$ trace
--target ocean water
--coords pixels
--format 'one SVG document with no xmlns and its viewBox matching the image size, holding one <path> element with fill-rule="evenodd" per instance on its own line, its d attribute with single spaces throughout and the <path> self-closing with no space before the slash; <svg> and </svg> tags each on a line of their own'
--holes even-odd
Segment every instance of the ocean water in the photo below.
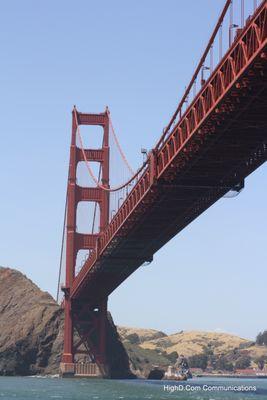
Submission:
<svg viewBox="0 0 267 400">
<path fill-rule="evenodd" d="M 216 399 L 226 400 L 230 399 L 237 400 L 267 400 L 267 380 L 261 379 L 249 379 L 245 380 L 241 379 L 208 379 L 198 378 L 190 380 L 185 383 L 168 381 L 121 380 L 99 380 L 77 379 L 65 379 L 46 377 L 0 377 L 0 400 L 29 400 L 33 399 L 48 400 L 48 399 L 81 400 L 91 399 L 98 400 L 141 400 L 145 399 L 158 400 L 173 399 L 218 400 Z"/>
</svg>

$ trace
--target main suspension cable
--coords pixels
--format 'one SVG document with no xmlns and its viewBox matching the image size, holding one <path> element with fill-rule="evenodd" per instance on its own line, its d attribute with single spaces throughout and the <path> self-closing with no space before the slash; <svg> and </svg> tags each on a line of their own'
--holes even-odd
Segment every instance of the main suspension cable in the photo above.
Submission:
<svg viewBox="0 0 267 400">
<path fill-rule="evenodd" d="M 225 4 L 218 21 L 211 36 L 207 46 L 199 62 L 191 80 L 188 86 L 185 91 L 185 92 L 176 109 L 169 123 L 163 132 L 155 147 L 157 150 L 162 147 L 168 134 L 170 133 L 171 129 L 176 122 L 176 117 L 177 119 L 178 114 L 181 115 L 183 105 L 185 103 L 199 73 L 204 64 L 206 58 L 212 46 L 217 34 L 220 29 L 223 22 L 225 16 L 228 10 L 232 3 L 232 0 L 226 0 Z"/>
<path fill-rule="evenodd" d="M 86 157 L 86 154 L 84 149 L 83 142 L 79 126 L 76 107 L 75 109 L 74 107 L 74 112 L 75 120 L 77 128 L 78 137 L 81 149 L 85 163 L 87 169 L 96 186 L 108 192 L 114 192 L 119 190 L 122 189 L 127 186 L 136 178 L 137 178 L 140 173 L 145 167 L 147 165 L 148 161 L 146 160 L 143 164 L 128 181 L 121 185 L 116 187 L 112 188 L 107 187 L 99 183 L 97 178 L 95 176 Z"/>
<path fill-rule="evenodd" d="M 110 113 L 111 112 L 107 109 L 108 116 L 111 129 L 111 131 L 113 135 L 114 139 L 120 153 L 122 158 L 131 174 L 134 175 L 135 173 L 135 172 L 130 165 L 121 147 L 116 134 L 114 128 L 111 118 Z"/>
</svg>

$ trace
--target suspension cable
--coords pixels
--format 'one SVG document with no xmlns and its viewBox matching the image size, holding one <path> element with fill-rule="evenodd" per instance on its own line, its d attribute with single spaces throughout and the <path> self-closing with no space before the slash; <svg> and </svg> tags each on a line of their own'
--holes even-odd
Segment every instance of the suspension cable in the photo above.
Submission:
<svg viewBox="0 0 267 400">
<path fill-rule="evenodd" d="M 96 217 L 97 207 L 97 202 L 95 202 L 94 205 L 93 221 L 92 226 L 92 230 L 91 232 L 93 235 L 94 231 Z M 102 168 L 101 167 L 101 163 L 99 167 L 98 178 L 98 182 L 100 182 L 101 172 Z"/>
<path fill-rule="evenodd" d="M 86 157 L 86 154 L 84 149 L 82 137 L 80 132 L 76 108 L 74 106 L 74 112 L 75 120 L 77 128 L 78 137 L 81 148 L 81 149 L 86 166 L 87 169 L 96 186 L 108 192 L 114 192 L 119 190 L 129 185 L 140 173 L 145 167 L 147 165 L 148 161 L 146 160 L 143 164 L 128 181 L 121 185 L 113 188 L 109 188 L 99 183 L 97 178 L 95 176 Z"/>
<path fill-rule="evenodd" d="M 113 134 L 114 139 L 120 153 L 122 158 L 131 174 L 134 175 L 135 173 L 135 172 L 130 165 L 121 147 L 116 134 L 114 128 L 111 118 L 110 111 L 107 109 L 108 116 L 111 129 L 112 134 Z"/>
<path fill-rule="evenodd" d="M 199 62 L 191 80 L 182 98 L 169 123 L 163 132 L 161 136 L 156 145 L 156 149 L 159 149 L 171 128 L 175 122 L 178 114 L 180 114 L 182 110 L 182 106 L 183 106 L 198 75 L 201 69 L 211 47 L 220 28 L 226 14 L 233 0 L 226 0 L 224 7 L 217 23 L 211 36 L 207 46 Z"/>
<path fill-rule="evenodd" d="M 65 202 L 64 219 L 63 225 L 62 240 L 61 245 L 60 262 L 59 271 L 57 289 L 57 304 L 59 300 L 60 284 L 62 268 L 63 252 L 64 247 L 65 229 L 66 224 L 67 208 L 67 199 L 68 189 L 67 187 L 66 194 Z"/>
</svg>

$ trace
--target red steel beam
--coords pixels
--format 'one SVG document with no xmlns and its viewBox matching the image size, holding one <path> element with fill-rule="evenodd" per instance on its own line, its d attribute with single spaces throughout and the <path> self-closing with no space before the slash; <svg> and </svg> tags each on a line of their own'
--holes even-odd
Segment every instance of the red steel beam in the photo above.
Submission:
<svg viewBox="0 0 267 400">
<path fill-rule="evenodd" d="M 97 240 L 99 236 L 98 234 L 84 234 L 76 232 L 75 235 L 75 243 L 76 251 L 83 249 L 95 249 L 97 241 Z"/>
<path fill-rule="evenodd" d="M 104 153 L 102 149 L 84 149 L 85 155 L 86 155 L 86 159 L 95 162 L 103 162 L 104 158 Z M 83 162 L 84 160 L 84 156 L 82 151 L 83 150 L 77 147 L 76 150 L 76 162 Z"/>
<path fill-rule="evenodd" d="M 98 202 L 98 203 L 102 201 L 102 191 L 100 188 L 94 187 L 82 187 L 77 185 L 76 188 L 76 200 L 77 202 L 84 201 Z"/>
<path fill-rule="evenodd" d="M 104 126 L 106 125 L 107 117 L 106 113 L 98 114 L 87 114 L 79 112 L 77 114 L 78 124 L 81 125 L 97 125 Z"/>
</svg>

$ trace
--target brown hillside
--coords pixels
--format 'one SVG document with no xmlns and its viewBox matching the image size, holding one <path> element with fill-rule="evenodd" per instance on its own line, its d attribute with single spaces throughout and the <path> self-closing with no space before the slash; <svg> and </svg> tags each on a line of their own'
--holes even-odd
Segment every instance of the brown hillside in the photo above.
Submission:
<svg viewBox="0 0 267 400">
<path fill-rule="evenodd" d="M 144 341 L 141 345 L 142 348 L 154 350 L 159 349 L 168 353 L 175 351 L 179 354 L 183 354 L 187 357 L 197 354 L 203 353 L 206 348 L 213 350 L 214 354 L 226 353 L 230 351 L 250 344 L 252 342 L 237 336 L 225 333 L 194 331 L 185 331 L 180 333 L 174 334 L 157 339 Z"/>
</svg>

